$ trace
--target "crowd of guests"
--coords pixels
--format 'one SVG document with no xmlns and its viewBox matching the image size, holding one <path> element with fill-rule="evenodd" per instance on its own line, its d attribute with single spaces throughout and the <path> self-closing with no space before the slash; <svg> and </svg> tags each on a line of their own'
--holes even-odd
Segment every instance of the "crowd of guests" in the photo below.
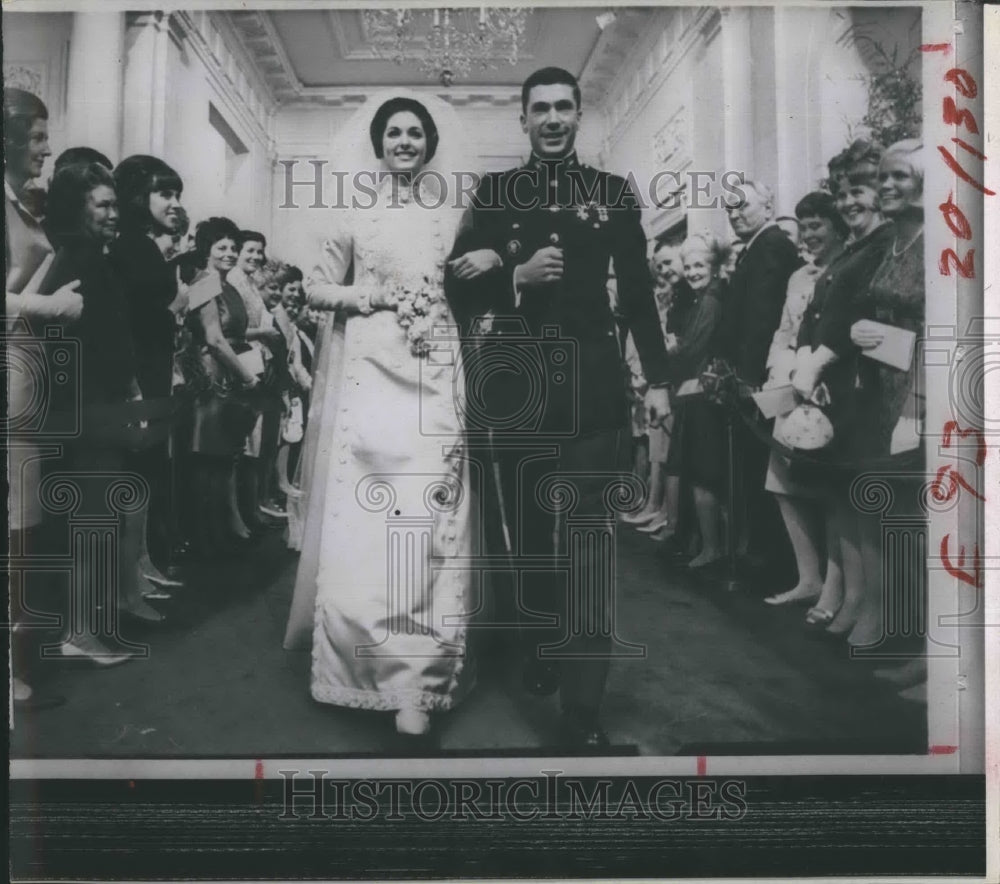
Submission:
<svg viewBox="0 0 1000 884">
<path fill-rule="evenodd" d="M 911 658 L 903 667 L 876 670 L 911 698 L 922 699 L 924 670 L 919 636 L 893 637 L 886 630 L 885 611 L 904 612 L 892 628 L 922 620 L 918 581 L 885 580 L 880 521 L 852 501 L 867 473 L 880 472 L 898 503 L 919 516 L 919 475 L 924 471 L 920 442 L 923 410 L 914 357 L 905 368 L 882 361 L 876 348 L 900 332 L 920 335 L 924 321 L 922 143 L 912 138 L 886 147 L 860 140 L 830 160 L 825 187 L 804 195 L 795 206 L 796 232 L 775 218 L 773 192 L 759 181 L 746 181 L 744 199 L 728 209 L 733 237 L 723 239 L 704 232 L 658 244 L 652 258 L 661 318 L 672 368 L 674 413 L 662 427 L 644 427 L 640 408 L 635 411 L 636 469 L 649 482 L 645 506 L 622 520 L 664 546 L 690 570 L 723 579 L 735 563 L 764 583 L 768 605 L 805 604 L 804 626 L 883 660 L 897 653 Z M 771 423 L 753 403 L 755 393 L 772 402 Z M 643 380 L 629 349 L 634 391 L 641 395 Z M 783 548 L 790 547 L 795 569 L 782 567 Z"/>
<path fill-rule="evenodd" d="M 99 510 L 116 475 L 142 476 L 149 504 L 122 516 L 117 553 L 120 584 L 112 602 L 121 617 L 161 623 L 172 596 L 182 590 L 185 559 L 238 553 L 260 531 L 281 523 L 308 409 L 317 314 L 306 306 L 300 269 L 268 258 L 266 237 L 223 216 L 191 223 L 182 205 L 183 180 L 155 156 L 130 156 L 117 163 L 84 146 L 60 154 L 46 193 L 36 189 L 48 148 L 46 107 L 35 95 L 9 87 L 4 94 L 7 321 L 28 331 L 11 338 L 11 349 L 42 348 L 47 329 L 57 325 L 80 342 L 77 401 L 65 400 L 54 386 L 30 388 L 10 379 L 10 414 L 39 405 L 53 423 L 75 408 L 83 415 L 82 433 L 63 445 L 59 457 L 41 456 L 46 433 L 10 431 L 12 550 L 13 562 L 52 551 L 51 520 L 40 504 L 47 473 L 79 476 L 82 511 Z M 915 363 L 904 370 L 869 357 L 892 327 L 920 334 L 924 322 L 922 144 L 910 139 L 885 147 L 859 141 L 831 160 L 826 187 L 804 195 L 795 207 L 796 230 L 775 215 L 773 193 L 760 181 L 746 181 L 743 199 L 728 209 L 732 238 L 692 231 L 683 241 L 658 243 L 652 258 L 673 394 L 672 414 L 664 425 L 645 427 L 636 408 L 637 467 L 650 489 L 644 507 L 623 521 L 664 546 L 691 571 L 718 577 L 736 556 L 773 582 L 768 605 L 808 604 L 804 624 L 861 649 L 882 641 L 884 599 L 880 525 L 850 500 L 853 479 L 875 468 L 919 473 L 922 406 L 915 389 Z M 61 701 L 39 688 L 32 669 L 44 631 L 14 626 L 14 703 L 38 707 Z M 113 637 L 82 629 L 61 636 L 60 652 L 110 666 L 130 659 Z M 70 603 L 77 616 L 97 618 L 106 596 L 88 550 L 78 556 Z M 771 425 L 761 419 L 750 395 L 771 391 L 786 402 Z M 908 691 L 920 682 L 920 666 L 884 672 Z M 782 586 L 781 545 L 791 546 L 797 577 Z M 639 402 L 644 384 L 631 341 L 624 342 Z M 29 607 L 13 585 L 14 624 L 27 624 Z"/>
<path fill-rule="evenodd" d="M 47 107 L 30 91 L 4 89 L 6 309 L 9 366 L 42 364 L 53 333 L 78 343 L 75 361 L 59 366 L 69 381 L 16 370 L 8 371 L 13 634 L 14 703 L 37 709 L 63 702 L 39 684 L 37 666 L 43 641 L 63 656 L 85 658 L 105 668 L 131 659 L 113 622 L 163 623 L 190 560 L 218 559 L 250 546 L 255 535 L 286 520 L 285 501 L 306 417 L 317 314 L 305 306 L 300 269 L 267 258 L 265 236 L 220 216 L 192 225 L 182 206 L 183 180 L 168 164 L 155 157 L 136 154 L 116 164 L 90 147 L 74 147 L 57 156 L 47 190 L 38 186 L 49 148 Z M 44 505 L 46 481 L 68 479 L 79 516 L 105 516 L 115 488 L 130 486 L 117 517 L 115 579 L 93 544 L 74 550 L 70 593 L 29 569 L 39 555 L 65 555 L 65 520 Z M 55 637 L 40 627 L 33 611 L 62 612 L 63 634 Z M 62 432 L 78 419 L 77 431 Z"/>
</svg>

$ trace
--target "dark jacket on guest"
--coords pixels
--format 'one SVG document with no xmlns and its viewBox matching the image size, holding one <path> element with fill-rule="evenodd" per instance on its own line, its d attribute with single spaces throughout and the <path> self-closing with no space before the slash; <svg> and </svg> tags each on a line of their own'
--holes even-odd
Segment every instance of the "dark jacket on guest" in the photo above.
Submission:
<svg viewBox="0 0 1000 884">
<path fill-rule="evenodd" d="M 62 391 L 62 398 L 77 395 L 70 387 L 78 385 L 81 406 L 122 403 L 129 398 L 135 378 L 136 366 L 127 307 L 121 284 L 111 264 L 100 246 L 90 242 L 79 241 L 60 246 L 41 286 L 42 293 L 50 293 L 77 278 L 80 282 L 79 292 L 84 301 L 81 318 L 67 328 L 66 337 L 79 341 L 79 368 L 67 386 L 55 385 Z M 72 406 L 63 400 L 55 407 Z"/>
<path fill-rule="evenodd" d="M 780 322 L 790 276 L 802 263 L 795 246 L 790 239 L 777 225 L 764 228 L 737 259 L 736 268 L 730 280 L 723 321 L 722 351 L 742 381 L 759 388 L 766 378 L 766 361 L 774 333 Z"/>
<path fill-rule="evenodd" d="M 797 347 L 809 346 L 814 350 L 822 344 L 842 357 L 855 353 L 857 349 L 850 340 L 850 327 L 859 319 L 872 317 L 866 315 L 865 308 L 869 284 L 893 239 L 894 227 L 887 221 L 861 239 L 847 244 L 844 249 L 817 278 L 814 293 L 800 325 Z"/>
<path fill-rule="evenodd" d="M 127 304 L 130 327 L 135 348 L 138 382 L 145 398 L 165 397 L 171 394 L 174 345 L 177 328 L 175 317 L 169 308 L 177 293 L 175 273 L 151 238 L 141 233 L 126 230 L 110 247 L 110 257 L 122 283 Z"/>
<path fill-rule="evenodd" d="M 813 296 L 803 316 L 796 348 L 807 347 L 814 350 L 823 345 L 837 354 L 838 359 L 824 369 L 821 379 L 826 386 L 831 400 L 827 412 L 841 438 L 855 425 L 858 414 L 857 389 L 858 362 L 861 350 L 850 341 L 850 327 L 861 318 L 873 318 L 868 294 L 871 281 L 893 239 L 894 226 L 890 223 L 884 223 L 862 239 L 848 244 L 817 278 Z"/>
<path fill-rule="evenodd" d="M 680 330 L 685 329 L 696 303 L 695 295 L 689 284 L 683 278 L 674 283 L 671 300 L 666 312 L 664 324 L 664 330 L 669 333 L 679 334 Z"/>
<path fill-rule="evenodd" d="M 676 387 L 687 380 L 698 377 L 707 367 L 712 358 L 718 355 L 720 324 L 724 314 L 725 292 L 725 283 L 714 279 L 703 292 L 689 294 L 693 299 L 682 318 L 682 323 L 675 331 L 678 341 L 677 349 L 668 354 L 670 380 Z"/>
</svg>

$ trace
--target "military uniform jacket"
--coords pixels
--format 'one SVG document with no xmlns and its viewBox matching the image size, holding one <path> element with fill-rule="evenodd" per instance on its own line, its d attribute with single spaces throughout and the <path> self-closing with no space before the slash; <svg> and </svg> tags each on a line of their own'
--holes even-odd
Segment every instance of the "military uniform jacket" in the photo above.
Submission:
<svg viewBox="0 0 1000 884">
<path fill-rule="evenodd" d="M 467 364 L 467 373 L 477 384 L 491 374 L 492 392 L 482 392 L 511 416 L 518 400 L 542 394 L 543 406 L 536 430 L 566 434 L 625 426 L 628 419 L 627 380 L 608 291 L 609 263 L 613 263 L 617 281 L 618 317 L 631 332 L 648 382 L 655 384 L 667 381 L 667 358 L 648 265 L 638 202 L 625 179 L 583 164 L 574 155 L 557 161 L 534 158 L 523 167 L 487 176 L 481 181 L 451 257 L 477 249 L 490 248 L 502 257 L 502 268 L 470 282 L 446 279 L 446 289 L 453 311 L 468 335 L 482 344 L 494 368 L 510 350 L 531 347 L 545 365 L 541 389 L 512 363 L 510 371 L 481 371 Z M 563 249 L 563 280 L 521 292 L 516 298 L 513 271 L 539 250 L 553 245 Z M 521 362 L 519 351 L 510 360 Z"/>
</svg>

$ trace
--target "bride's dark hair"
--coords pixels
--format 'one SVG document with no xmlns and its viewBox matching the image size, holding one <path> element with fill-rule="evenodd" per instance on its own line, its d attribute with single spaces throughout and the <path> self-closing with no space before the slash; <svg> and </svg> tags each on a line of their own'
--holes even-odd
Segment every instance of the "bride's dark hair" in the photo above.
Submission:
<svg viewBox="0 0 1000 884">
<path fill-rule="evenodd" d="M 427 143 L 425 162 L 429 162 L 433 157 L 438 146 L 439 136 L 436 124 L 427 109 L 417 100 L 405 97 L 395 97 L 382 104 L 376 112 L 370 126 L 370 136 L 376 158 L 383 159 L 383 149 L 382 142 L 385 130 L 389 120 L 396 113 L 407 111 L 416 115 L 421 122 L 426 137 Z"/>
</svg>

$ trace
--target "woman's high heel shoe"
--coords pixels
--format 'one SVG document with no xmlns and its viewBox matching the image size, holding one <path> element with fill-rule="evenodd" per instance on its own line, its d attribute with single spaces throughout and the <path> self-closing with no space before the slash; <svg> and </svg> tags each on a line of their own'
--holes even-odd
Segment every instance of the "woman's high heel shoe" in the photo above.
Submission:
<svg viewBox="0 0 1000 884">
<path fill-rule="evenodd" d="M 430 718 L 428 713 L 415 709 L 401 709 L 396 713 L 395 722 L 397 733 L 408 736 L 426 736 L 430 731 Z"/>
<path fill-rule="evenodd" d="M 123 605 L 119 609 L 119 614 L 123 619 L 144 624 L 160 624 L 165 622 L 166 617 L 150 605 L 145 600 L 133 600 Z"/>
<path fill-rule="evenodd" d="M 646 524 L 652 521 L 657 515 L 657 511 L 640 511 L 636 513 L 624 513 L 621 517 L 621 521 L 626 524 L 633 526 L 637 526 Z"/>
<path fill-rule="evenodd" d="M 647 534 L 655 534 L 663 528 L 669 526 L 669 518 L 661 512 L 654 516 L 653 520 L 643 525 L 637 526 L 637 531 Z"/>
<path fill-rule="evenodd" d="M 655 532 L 649 535 L 651 540 L 662 545 L 676 536 L 676 528 L 668 522 Z"/>
<path fill-rule="evenodd" d="M 147 554 L 139 559 L 139 570 L 142 576 L 149 582 L 157 586 L 165 588 L 179 588 L 184 586 L 182 581 L 169 577 L 161 572 Z"/>
<path fill-rule="evenodd" d="M 818 601 L 820 596 L 820 590 L 814 592 L 806 591 L 802 591 L 797 587 L 787 591 L 769 596 L 764 599 L 765 604 L 773 606 L 781 606 L 791 604 L 810 603 L 814 603 Z"/>
<path fill-rule="evenodd" d="M 804 623 L 807 629 L 825 632 L 827 626 L 832 623 L 836 615 L 836 612 L 818 606 L 814 606 L 807 612 Z"/>
</svg>

